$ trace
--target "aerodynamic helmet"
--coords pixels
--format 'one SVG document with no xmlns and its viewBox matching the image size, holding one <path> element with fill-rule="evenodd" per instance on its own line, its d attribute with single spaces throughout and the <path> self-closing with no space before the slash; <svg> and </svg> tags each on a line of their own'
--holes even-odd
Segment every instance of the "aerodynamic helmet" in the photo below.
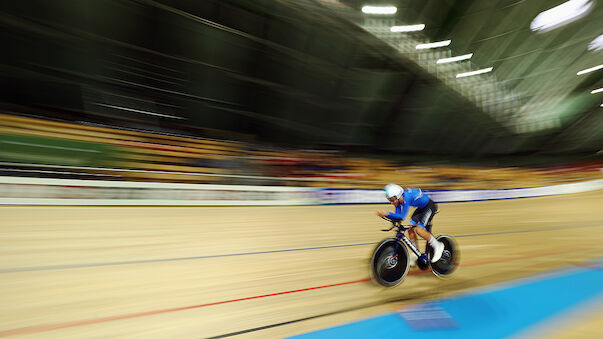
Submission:
<svg viewBox="0 0 603 339">
<path fill-rule="evenodd" d="M 389 200 L 392 198 L 399 199 L 401 198 L 403 191 L 402 187 L 398 185 L 394 184 L 387 184 L 384 188 L 386 198 Z"/>
</svg>

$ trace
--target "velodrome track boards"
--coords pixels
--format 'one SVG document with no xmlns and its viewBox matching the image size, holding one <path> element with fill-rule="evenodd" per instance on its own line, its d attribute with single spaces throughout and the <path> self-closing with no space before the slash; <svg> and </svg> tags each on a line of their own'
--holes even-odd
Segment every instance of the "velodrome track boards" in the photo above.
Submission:
<svg viewBox="0 0 603 339">
<path fill-rule="evenodd" d="M 101 338 L 120 337 L 196 338 L 235 335 L 260 338 L 283 337 L 320 329 L 399 309 L 409 304 L 563 267 L 579 265 L 588 260 L 600 258 L 603 251 L 603 190 L 588 193 L 551 197 L 466 203 L 440 204 L 441 213 L 435 217 L 434 232 L 455 235 L 462 251 L 461 267 L 450 280 L 439 280 L 430 273 L 411 272 L 401 286 L 386 289 L 369 282 L 368 262 L 375 243 L 392 234 L 378 231 L 388 225 L 375 215 L 375 209 L 389 208 L 385 205 L 265 207 L 0 207 L 0 301 L 0 336 Z M 553 331 L 543 332 L 544 336 L 568 337 L 603 333 L 603 314 L 599 311 L 575 321 L 565 322 Z"/>
</svg>

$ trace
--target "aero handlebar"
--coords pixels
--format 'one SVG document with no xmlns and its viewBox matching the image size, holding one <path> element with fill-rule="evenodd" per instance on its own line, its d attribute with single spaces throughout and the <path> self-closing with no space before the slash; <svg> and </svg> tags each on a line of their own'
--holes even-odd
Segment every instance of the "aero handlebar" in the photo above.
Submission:
<svg viewBox="0 0 603 339">
<path fill-rule="evenodd" d="M 392 223 L 392 227 L 388 229 L 382 229 L 382 231 L 390 231 L 395 228 L 406 230 L 410 229 L 416 226 L 412 225 L 402 225 L 400 220 L 392 219 L 388 217 L 380 217 L 383 219 L 387 221 Z"/>
</svg>

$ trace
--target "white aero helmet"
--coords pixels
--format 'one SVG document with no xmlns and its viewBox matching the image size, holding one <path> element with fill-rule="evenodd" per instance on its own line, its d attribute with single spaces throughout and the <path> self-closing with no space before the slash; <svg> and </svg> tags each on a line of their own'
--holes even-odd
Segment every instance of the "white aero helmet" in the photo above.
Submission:
<svg viewBox="0 0 603 339">
<path fill-rule="evenodd" d="M 400 199 L 404 190 L 399 185 L 393 184 L 388 184 L 384 187 L 385 195 L 388 200 L 392 198 Z"/>
</svg>

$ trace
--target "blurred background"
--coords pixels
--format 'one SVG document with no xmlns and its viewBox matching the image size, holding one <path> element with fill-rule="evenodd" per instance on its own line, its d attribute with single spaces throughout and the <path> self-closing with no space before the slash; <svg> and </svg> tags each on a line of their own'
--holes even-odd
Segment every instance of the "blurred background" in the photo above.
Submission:
<svg viewBox="0 0 603 339">
<path fill-rule="evenodd" d="M 391 0 L 370 2 L 353 0 L 244 1 L 124 0 L 105 1 L 79 0 L 36 1 L 2 2 L 0 38 L 3 46 L 0 58 L 0 173 L 8 175 L 90 179 L 344 187 L 378 187 L 389 181 L 432 188 L 500 188 L 538 185 L 600 176 L 603 142 L 602 5 L 596 1 L 570 0 L 559 13 L 539 15 L 564 1 Z"/>
<path fill-rule="evenodd" d="M 505 337 L 538 323 L 552 336 L 557 327 L 572 322 L 557 338 L 601 337 L 602 312 L 603 128 L 603 0 L 24 0 L 0 2 L 0 294 L 4 309 L 0 317 L 0 336 L 183 338 L 248 336 L 261 338 L 284 337 L 413 307 L 424 301 L 470 292 L 477 298 L 459 299 L 457 311 L 447 309 L 456 323 L 445 338 Z M 449 200 L 441 200 L 434 233 L 456 236 L 463 254 L 461 268 L 451 280 L 438 280 L 427 271 L 411 270 L 402 287 L 386 289 L 370 283 L 369 261 L 376 244 L 386 236 L 374 210 L 387 208 L 381 189 L 386 182 L 446 193 Z M 551 318 L 585 301 L 592 307 L 571 317 Z M 364 333 L 351 330 L 350 335 L 375 338 L 379 324 Z M 482 287 L 510 292 L 490 300 Z"/>
</svg>

